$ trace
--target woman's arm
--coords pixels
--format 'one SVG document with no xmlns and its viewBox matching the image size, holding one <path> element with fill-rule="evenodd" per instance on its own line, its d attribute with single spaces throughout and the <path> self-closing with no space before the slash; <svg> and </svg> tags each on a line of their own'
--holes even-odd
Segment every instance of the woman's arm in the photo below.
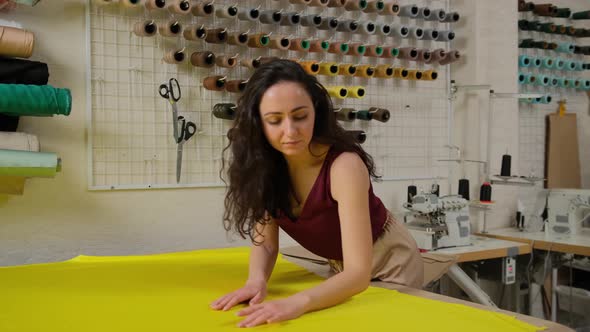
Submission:
<svg viewBox="0 0 590 332">
<path fill-rule="evenodd" d="M 278 233 L 279 233 L 277 224 L 273 221 L 267 225 L 257 224 L 257 235 L 254 240 L 260 244 L 258 245 L 252 244 L 250 255 L 249 270 L 248 281 L 267 282 L 271 275 L 277 259 L 279 248 Z"/>
</svg>

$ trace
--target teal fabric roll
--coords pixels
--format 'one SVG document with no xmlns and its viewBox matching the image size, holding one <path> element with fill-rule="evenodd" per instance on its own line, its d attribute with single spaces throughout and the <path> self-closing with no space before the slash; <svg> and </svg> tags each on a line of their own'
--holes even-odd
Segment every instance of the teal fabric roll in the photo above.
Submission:
<svg viewBox="0 0 590 332">
<path fill-rule="evenodd" d="M 38 86 L 34 85 L 10 84 L 0 84 L 0 113 L 12 115 L 29 116 L 51 116 L 55 114 L 70 115 L 72 100 L 70 90 L 57 88 L 47 85 Z"/>
<path fill-rule="evenodd" d="M 30 177 L 52 177 L 61 170 L 61 164 L 60 160 L 55 153 L 34 152 L 26 151 L 0 149 L 0 175 Z"/>
</svg>

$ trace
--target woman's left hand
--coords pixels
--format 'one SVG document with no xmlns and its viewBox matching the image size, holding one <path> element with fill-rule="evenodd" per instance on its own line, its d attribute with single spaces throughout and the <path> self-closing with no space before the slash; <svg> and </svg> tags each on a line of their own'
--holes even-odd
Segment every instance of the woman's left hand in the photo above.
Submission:
<svg viewBox="0 0 590 332">
<path fill-rule="evenodd" d="M 294 295 L 289 297 L 277 300 L 270 301 L 259 304 L 252 305 L 247 308 L 241 310 L 236 314 L 239 316 L 248 316 L 238 324 L 238 327 L 252 327 L 263 324 L 280 322 L 296 318 L 300 316 L 306 312 L 306 301 L 302 296 Z"/>
</svg>

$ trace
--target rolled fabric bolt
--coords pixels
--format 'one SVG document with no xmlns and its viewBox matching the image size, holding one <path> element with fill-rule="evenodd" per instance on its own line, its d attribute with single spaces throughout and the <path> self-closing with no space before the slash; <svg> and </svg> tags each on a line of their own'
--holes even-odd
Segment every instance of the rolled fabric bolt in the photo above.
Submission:
<svg viewBox="0 0 590 332">
<path fill-rule="evenodd" d="M 194 16 L 199 16 L 203 17 L 212 16 L 215 12 L 215 6 L 212 1 L 206 1 L 195 4 L 194 6 L 193 6 L 191 11 Z"/>
<path fill-rule="evenodd" d="M 448 22 L 452 23 L 457 22 L 459 21 L 460 17 L 459 13 L 455 12 L 448 12 L 450 13 L 446 13 L 445 18 L 439 21 L 442 22 Z"/>
<path fill-rule="evenodd" d="M 366 22 L 361 22 L 359 28 L 359 32 L 369 35 L 374 34 L 376 31 L 376 26 L 374 22 L 368 21 L 364 21 Z"/>
<path fill-rule="evenodd" d="M 388 36 L 391 34 L 392 30 L 391 26 L 389 24 L 385 24 L 381 23 L 382 24 L 377 24 L 377 33 L 382 36 Z"/>
<path fill-rule="evenodd" d="M 410 29 L 406 26 L 397 26 L 396 28 L 395 26 L 392 33 L 397 36 L 403 38 L 408 38 L 410 33 Z"/>
<path fill-rule="evenodd" d="M 540 58 L 531 58 L 531 67 L 537 68 L 541 68 L 542 66 L 542 59 Z"/>
<path fill-rule="evenodd" d="M 382 65 L 377 65 L 375 68 L 375 72 L 374 76 L 378 78 L 392 78 L 394 74 L 394 68 L 391 66 L 387 64 L 380 64 Z"/>
<path fill-rule="evenodd" d="M 255 21 L 259 19 L 260 13 L 259 9 L 257 8 L 240 8 L 239 7 L 237 17 L 238 15 L 238 19 L 246 21 Z"/>
<path fill-rule="evenodd" d="M 210 68 L 214 66 L 215 62 L 215 54 L 209 51 L 202 51 L 200 52 L 196 52 L 192 53 L 190 60 L 191 64 L 194 66 L 199 67 Z"/>
<path fill-rule="evenodd" d="M 419 9 L 416 5 L 412 4 L 410 5 L 401 6 L 398 15 L 402 17 L 406 17 L 415 18 L 419 15 Z"/>
<path fill-rule="evenodd" d="M 226 80 L 224 76 L 215 75 L 217 76 L 209 76 L 205 78 L 204 77 L 203 84 L 204 88 L 208 90 L 215 91 L 224 91 L 225 89 Z"/>
<path fill-rule="evenodd" d="M 291 44 L 289 49 L 295 51 L 308 51 L 310 47 L 310 42 L 308 39 L 302 38 L 296 38 L 291 40 Z"/>
<path fill-rule="evenodd" d="M 217 56 L 215 60 L 216 65 L 222 67 L 227 68 L 231 68 L 235 67 L 238 63 L 238 56 L 236 55 L 231 56 L 225 55 L 221 55 L 223 56 Z"/>
<path fill-rule="evenodd" d="M 316 75 L 318 74 L 320 70 L 320 66 L 318 62 L 311 60 L 307 61 L 305 61 L 299 62 L 299 63 L 305 71 L 307 73 L 311 75 Z"/>
<path fill-rule="evenodd" d="M 438 30 L 434 29 L 424 29 L 424 37 L 421 39 L 426 40 L 436 40 L 439 38 L 440 34 Z"/>
<path fill-rule="evenodd" d="M 334 76 L 338 75 L 339 70 L 338 65 L 334 62 L 322 62 L 318 65 L 320 66 L 319 73 L 317 73 L 321 75 Z"/>
<path fill-rule="evenodd" d="M 417 56 L 415 60 L 421 62 L 429 61 L 431 57 L 431 54 L 429 49 L 417 49 L 418 56 Z"/>
<path fill-rule="evenodd" d="M 329 0 L 327 6 L 331 8 L 337 8 L 342 7 L 346 4 L 346 0 Z"/>
<path fill-rule="evenodd" d="M 529 56 L 527 55 L 520 55 L 518 59 L 519 68 L 520 67 L 529 67 L 531 64 L 531 60 Z"/>
<path fill-rule="evenodd" d="M 330 86 L 326 88 L 326 89 L 331 97 L 334 97 L 339 99 L 343 99 L 347 97 L 348 97 L 348 90 L 346 87 L 342 86 Z"/>
<path fill-rule="evenodd" d="M 371 1 L 367 1 L 367 5 L 362 11 L 366 13 L 378 13 L 384 10 L 385 6 L 384 1 L 378 0 L 373 0 Z"/>
<path fill-rule="evenodd" d="M 310 44 L 309 52 L 326 52 L 329 48 L 330 44 L 328 41 L 316 39 L 311 41 Z"/>
<path fill-rule="evenodd" d="M 301 18 L 300 14 L 296 13 L 285 13 L 284 15 L 283 13 L 280 23 L 280 25 L 285 26 L 295 26 L 299 24 Z"/>
<path fill-rule="evenodd" d="M 390 111 L 386 109 L 380 108 L 372 107 L 367 111 L 369 111 L 371 118 L 371 119 L 379 121 L 384 123 L 389 121 L 390 117 Z"/>
<path fill-rule="evenodd" d="M 186 59 L 186 55 L 183 49 L 179 49 L 175 50 L 171 50 L 166 52 L 163 58 L 164 62 L 168 63 L 169 64 L 178 64 L 182 63 Z"/>
<path fill-rule="evenodd" d="M 231 103 L 219 103 L 215 105 L 214 105 L 212 113 L 216 118 L 228 120 L 234 120 L 236 117 L 236 112 L 237 108 L 235 104 Z"/>
<path fill-rule="evenodd" d="M 167 4 L 165 3 L 168 1 L 164 0 L 146 0 L 144 4 L 145 4 L 146 9 L 151 10 L 161 9 L 165 9 Z"/>
<path fill-rule="evenodd" d="M 155 22 L 153 21 L 148 20 L 140 22 L 135 22 L 133 32 L 138 36 L 145 37 L 149 37 L 154 36 L 157 32 L 157 26 Z M 4 54 L 2 55 L 9 56 L 13 56 L 10 54 Z M 2 44 L 0 41 L 0 46 L 1 48 Z M 0 27 L 0 33 L 1 31 L 2 26 Z"/>
<path fill-rule="evenodd" d="M 399 14 L 400 8 L 398 3 L 396 2 L 398 1 L 390 1 L 385 3 L 384 8 L 380 13 L 379 11 L 379 15 L 387 15 L 396 16 Z"/>
<path fill-rule="evenodd" d="M 354 121 L 356 117 L 355 116 L 355 110 L 352 108 L 340 108 L 335 110 L 336 118 L 337 120 L 349 122 Z"/>
<path fill-rule="evenodd" d="M 324 18 L 320 16 L 315 14 L 311 14 L 311 15 L 302 16 L 301 19 L 300 23 L 302 26 L 309 27 L 319 27 L 322 23 Z"/>
<path fill-rule="evenodd" d="M 432 12 L 431 12 L 430 8 L 426 7 L 420 7 L 419 10 L 417 18 L 423 19 L 425 20 L 429 20 L 431 17 Z"/>
<path fill-rule="evenodd" d="M 433 62 L 437 62 L 441 59 L 445 58 L 446 56 L 446 52 L 444 49 L 440 48 L 432 51 L 431 52 L 431 56 L 429 60 L 425 61 L 425 63 L 429 64 Z"/>
<path fill-rule="evenodd" d="M 533 11 L 533 13 L 539 16 L 543 16 L 552 17 L 556 15 L 557 13 L 557 7 L 552 5 L 553 4 L 535 4 Z"/>
<path fill-rule="evenodd" d="M 258 34 L 251 35 L 248 41 L 248 45 L 249 47 L 258 48 L 263 48 L 268 46 L 270 42 L 270 37 L 265 33 L 256 33 Z"/>
<path fill-rule="evenodd" d="M 419 70 L 415 69 L 409 69 L 407 79 L 412 80 L 421 80 L 423 76 L 423 72 Z"/>
<path fill-rule="evenodd" d="M 345 10 L 348 11 L 361 11 L 367 7 L 368 5 L 368 1 L 366 0 L 347 0 L 344 6 Z"/>
<path fill-rule="evenodd" d="M 239 93 L 243 92 L 246 86 L 247 82 L 247 80 L 243 80 L 239 79 L 237 80 L 230 80 L 226 82 L 225 86 L 225 90 L 228 92 L 235 93 Z"/>
<path fill-rule="evenodd" d="M 271 48 L 279 50 L 287 50 L 289 49 L 291 44 L 290 40 L 286 37 L 280 36 L 276 35 L 278 36 L 272 36 L 270 42 L 268 46 Z"/>
<path fill-rule="evenodd" d="M 247 46 L 249 38 L 249 37 L 248 33 L 244 32 L 236 32 L 228 35 L 227 43 L 231 45 L 243 46 Z"/>
<path fill-rule="evenodd" d="M 367 45 L 366 48 L 365 56 L 376 57 L 381 57 L 383 54 L 383 49 L 381 46 L 377 45 Z"/>
<path fill-rule="evenodd" d="M 398 78 L 403 79 L 407 78 L 409 74 L 408 70 L 402 67 L 395 67 L 394 70 L 394 78 Z"/>
<path fill-rule="evenodd" d="M 338 26 L 338 19 L 334 17 L 326 17 L 328 18 L 323 18 L 322 22 L 317 28 L 317 29 L 322 30 L 335 30 Z"/>
<path fill-rule="evenodd" d="M 226 42 L 228 33 L 227 32 L 227 28 L 214 28 L 212 29 L 207 29 L 205 40 L 206 42 L 211 43 L 217 44 L 224 43 Z"/>
<path fill-rule="evenodd" d="M 249 69 L 254 69 L 258 68 L 261 64 L 260 57 L 256 58 L 245 58 L 240 60 L 240 65 Z"/>
<path fill-rule="evenodd" d="M 329 0 L 311 0 L 308 4 L 308 6 L 315 7 L 326 7 L 328 4 Z"/>
<path fill-rule="evenodd" d="M 411 26 L 413 27 L 409 27 L 409 33 L 412 38 L 420 40 L 421 39 L 424 37 L 424 32 L 422 28 L 415 26 Z"/>
<path fill-rule="evenodd" d="M 418 56 L 418 51 L 416 48 L 412 47 L 401 47 L 403 48 L 399 48 L 399 53 L 398 57 L 399 59 L 410 60 L 416 60 Z"/>
<path fill-rule="evenodd" d="M 440 65 L 446 65 L 459 60 L 460 58 L 460 54 L 458 50 L 452 50 L 448 52 L 447 51 L 445 58 L 441 59 L 439 62 Z"/>
<path fill-rule="evenodd" d="M 361 86 L 350 86 L 352 87 L 348 87 L 348 97 L 351 98 L 361 99 L 365 97 L 366 93 L 366 91 L 365 87 Z"/>
<path fill-rule="evenodd" d="M 207 29 L 202 25 L 191 25 L 189 26 L 188 26 L 184 29 L 183 34 L 184 38 L 188 40 L 194 40 L 205 39 L 207 35 Z"/>
<path fill-rule="evenodd" d="M 375 72 L 375 68 L 371 65 L 358 65 L 357 68 L 357 72 L 356 70 L 355 76 L 360 77 L 369 78 L 374 76 Z"/>
<path fill-rule="evenodd" d="M 275 24 L 280 22 L 282 18 L 282 14 L 280 11 L 272 10 L 265 10 L 260 12 L 259 21 L 264 24 Z"/>
<path fill-rule="evenodd" d="M 191 2 L 187 0 L 172 0 L 167 6 L 168 11 L 173 14 L 189 14 L 191 11 L 192 5 L 191 7 Z"/>
<path fill-rule="evenodd" d="M 366 141 L 366 134 L 364 131 L 360 130 L 347 130 L 347 133 L 353 137 L 357 143 L 362 144 Z"/>
<path fill-rule="evenodd" d="M 356 72 L 356 66 L 352 64 L 339 64 L 339 68 L 338 75 L 349 76 L 354 76 L 354 75 Z"/>
<path fill-rule="evenodd" d="M 446 42 L 454 40 L 455 36 L 455 34 L 454 32 L 449 30 L 444 30 L 446 31 L 439 31 L 437 38 L 435 40 L 439 41 L 443 41 Z"/>
<path fill-rule="evenodd" d="M 168 20 L 170 21 L 160 23 L 158 26 L 158 32 L 163 36 L 171 37 L 175 37 L 179 35 L 183 30 L 181 23 L 176 20 Z"/>
<path fill-rule="evenodd" d="M 312 1 L 310 0 L 290 0 L 288 1 L 292 4 L 298 4 L 307 5 Z"/>
<path fill-rule="evenodd" d="M 432 81 L 437 79 L 438 77 L 438 72 L 434 70 L 431 69 L 423 72 L 422 80 Z"/>
<path fill-rule="evenodd" d="M 237 7 L 233 5 L 228 5 L 230 6 L 225 6 L 217 8 L 215 11 L 217 17 L 222 18 L 233 18 L 237 16 L 238 14 L 238 9 Z"/>
<path fill-rule="evenodd" d="M 361 56 L 365 54 L 366 52 L 366 46 L 360 43 L 349 43 L 349 50 L 348 55 L 359 56 Z"/>
<path fill-rule="evenodd" d="M 577 20 L 583 20 L 590 19 L 590 11 L 582 11 L 574 13 L 571 16 L 572 19 Z"/>
<path fill-rule="evenodd" d="M 336 29 L 336 30 L 342 32 L 355 32 L 357 31 L 359 26 L 359 22 L 355 20 L 351 19 L 347 20 L 342 20 L 338 21 L 338 25 Z"/>
<path fill-rule="evenodd" d="M 329 53 L 340 54 L 345 54 L 349 51 L 349 47 L 348 43 L 342 42 L 331 42 L 328 51 Z"/>
<path fill-rule="evenodd" d="M 546 57 L 542 59 L 542 64 L 543 68 L 548 69 L 553 69 L 555 65 L 553 58 L 547 57 Z"/>
<path fill-rule="evenodd" d="M 431 15 L 427 18 L 425 18 L 425 20 L 432 21 L 440 21 L 445 19 L 446 15 L 446 13 L 444 9 L 435 9 L 431 10 Z"/>
<path fill-rule="evenodd" d="M 396 48 L 392 46 L 384 46 L 383 48 L 383 52 L 382 57 L 385 58 L 394 58 L 398 56 L 399 54 L 399 49 Z"/>
</svg>

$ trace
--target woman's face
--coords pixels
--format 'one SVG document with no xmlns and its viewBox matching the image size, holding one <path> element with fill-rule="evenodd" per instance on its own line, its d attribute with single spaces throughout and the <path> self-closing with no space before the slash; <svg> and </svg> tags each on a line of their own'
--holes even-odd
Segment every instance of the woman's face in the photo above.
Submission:
<svg viewBox="0 0 590 332">
<path fill-rule="evenodd" d="M 301 84 L 294 82 L 283 81 L 275 84 L 268 89 L 262 96 L 259 108 L 265 135 L 269 143 L 277 150 L 287 156 L 294 156 L 303 153 L 308 153 L 308 147 L 312 139 L 315 119 L 315 110 L 310 96 Z"/>
</svg>

